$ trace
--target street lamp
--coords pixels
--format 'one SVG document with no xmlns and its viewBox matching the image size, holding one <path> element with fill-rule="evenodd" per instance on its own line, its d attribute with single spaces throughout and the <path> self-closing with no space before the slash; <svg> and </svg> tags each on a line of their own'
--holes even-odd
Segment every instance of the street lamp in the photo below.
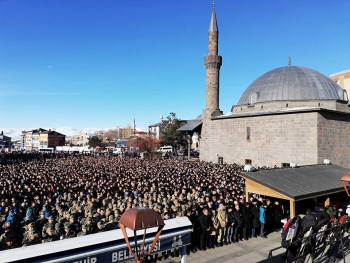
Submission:
<svg viewBox="0 0 350 263">
<path fill-rule="evenodd" d="M 344 188 L 344 189 L 349 197 L 350 197 L 349 188 L 347 185 L 347 183 L 350 184 L 350 174 L 345 174 L 341 179 L 342 184 Z"/>
<path fill-rule="evenodd" d="M 120 227 L 124 236 L 126 242 L 130 252 L 134 257 L 137 263 L 141 263 L 144 262 L 144 258 L 151 254 L 158 240 L 164 226 L 165 225 L 161 215 L 152 209 L 148 208 L 132 208 L 123 213 L 119 221 Z M 158 230 L 153 241 L 149 251 L 145 251 L 145 246 L 146 228 L 158 227 Z M 132 250 L 129 239 L 126 232 L 126 227 L 134 231 L 134 251 Z M 137 235 L 136 231 L 144 229 L 143 240 L 140 249 L 137 244 Z"/>
<path fill-rule="evenodd" d="M 188 132 L 187 136 L 188 150 L 188 161 L 190 159 L 191 147 L 191 136 Z"/>
</svg>

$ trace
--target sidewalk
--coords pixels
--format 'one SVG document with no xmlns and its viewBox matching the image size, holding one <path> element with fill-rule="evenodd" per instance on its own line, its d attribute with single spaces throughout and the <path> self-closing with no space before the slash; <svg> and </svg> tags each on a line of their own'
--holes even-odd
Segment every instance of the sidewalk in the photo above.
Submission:
<svg viewBox="0 0 350 263">
<path fill-rule="evenodd" d="M 187 263 L 241 263 L 286 263 L 281 259 L 280 255 L 284 253 L 285 249 L 280 249 L 273 252 L 273 258 L 270 260 L 268 256 L 270 250 L 280 246 L 281 238 L 280 232 L 275 232 L 268 235 L 267 239 L 259 238 L 255 238 L 237 243 L 233 243 L 230 245 L 204 251 L 199 251 L 195 253 L 191 253 L 187 258 Z M 181 257 L 176 257 L 156 262 L 173 263 L 177 263 L 181 262 Z M 346 262 L 350 262 L 350 256 L 348 253 L 344 261 Z M 318 263 L 326 262 L 325 258 L 314 261 Z M 342 258 L 341 260 L 335 261 L 340 263 L 344 262 Z M 310 263 L 311 263 L 311 259 L 304 261 Z"/>
</svg>

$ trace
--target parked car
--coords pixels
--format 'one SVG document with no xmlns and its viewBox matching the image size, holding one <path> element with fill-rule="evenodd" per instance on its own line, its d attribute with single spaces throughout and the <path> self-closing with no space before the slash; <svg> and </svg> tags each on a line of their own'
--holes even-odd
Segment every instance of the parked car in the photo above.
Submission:
<svg viewBox="0 0 350 263">
<path fill-rule="evenodd" d="M 178 156 L 182 156 L 186 153 L 182 150 L 178 150 L 177 152 Z"/>
<path fill-rule="evenodd" d="M 191 156 L 198 158 L 196 157 L 199 157 L 199 152 L 194 150 L 191 150 L 191 154 L 190 152 Z"/>
</svg>

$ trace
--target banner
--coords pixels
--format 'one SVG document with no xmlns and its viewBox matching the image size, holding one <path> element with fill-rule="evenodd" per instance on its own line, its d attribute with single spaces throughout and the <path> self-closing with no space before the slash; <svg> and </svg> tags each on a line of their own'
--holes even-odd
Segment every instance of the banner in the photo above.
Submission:
<svg viewBox="0 0 350 263">
<path fill-rule="evenodd" d="M 94 253 L 89 251 L 85 251 L 81 252 L 81 256 L 77 255 L 75 256 L 70 254 L 60 257 L 44 260 L 47 261 L 54 260 L 58 260 L 63 263 L 108 263 L 112 262 L 114 263 L 123 262 L 130 259 L 134 258 L 130 252 L 126 244 L 119 246 L 114 249 L 112 247 L 105 252 L 106 248 L 99 249 Z M 168 250 L 177 249 L 190 244 L 190 232 L 185 234 L 178 234 L 174 233 L 174 235 L 166 237 L 159 239 L 154 248 L 151 254 L 156 254 Z M 149 251 L 153 240 L 146 240 L 145 245 L 145 250 Z M 142 240 L 138 240 L 138 248 L 140 249 L 141 243 L 142 245 Z M 132 247 L 132 248 L 135 253 L 134 246 Z M 42 261 L 35 261 L 38 262 L 44 262 Z"/>
</svg>

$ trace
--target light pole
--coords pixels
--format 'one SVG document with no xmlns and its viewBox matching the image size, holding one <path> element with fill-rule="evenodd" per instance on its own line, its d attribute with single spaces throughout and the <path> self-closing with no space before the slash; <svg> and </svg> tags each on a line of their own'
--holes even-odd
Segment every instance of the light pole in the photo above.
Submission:
<svg viewBox="0 0 350 263">
<path fill-rule="evenodd" d="M 191 144 L 191 136 L 188 132 L 187 136 L 188 150 L 188 161 L 190 158 Z"/>
<path fill-rule="evenodd" d="M 121 217 L 119 221 L 120 227 L 130 252 L 134 257 L 137 263 L 142 263 L 147 256 L 151 254 L 154 248 L 165 225 L 163 220 L 159 213 L 152 209 L 143 207 L 141 208 L 132 208 L 126 211 Z M 158 227 L 158 230 L 153 241 L 149 251 L 146 251 L 145 241 L 146 235 L 146 228 Z M 134 251 L 131 247 L 129 239 L 126 232 L 126 227 L 130 229 L 134 232 Z M 144 230 L 142 242 L 140 248 L 138 247 L 137 242 L 137 230 Z"/>
</svg>

